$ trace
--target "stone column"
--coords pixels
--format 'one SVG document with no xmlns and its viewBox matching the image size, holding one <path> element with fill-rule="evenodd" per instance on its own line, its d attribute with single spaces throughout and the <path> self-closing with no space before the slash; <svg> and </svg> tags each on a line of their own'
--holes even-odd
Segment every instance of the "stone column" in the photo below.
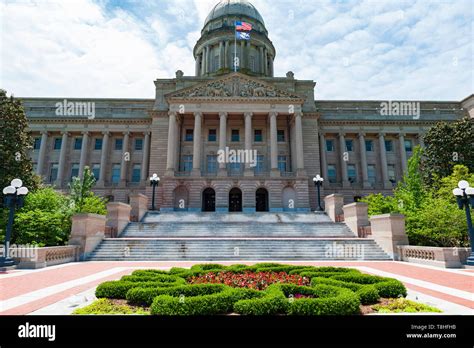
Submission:
<svg viewBox="0 0 474 348">
<path fill-rule="evenodd" d="M 320 133 L 320 151 L 321 167 L 321 171 L 320 175 L 325 179 L 323 182 L 323 187 L 327 187 L 328 185 L 328 180 L 327 176 L 328 174 L 327 167 L 326 148 L 326 144 L 325 137 L 324 133 Z"/>
<path fill-rule="evenodd" d="M 130 194 L 131 217 L 133 217 L 132 221 L 141 221 L 145 214 L 146 214 L 148 205 L 148 198 L 146 195 L 139 193 Z"/>
<path fill-rule="evenodd" d="M 271 68 L 270 76 L 273 77 L 274 75 L 274 58 L 272 57 L 270 57 L 270 70 Z"/>
<path fill-rule="evenodd" d="M 226 70 L 229 66 L 229 61 L 227 60 L 229 55 L 229 41 L 225 41 L 224 46 L 224 68 L 226 68 Z"/>
<path fill-rule="evenodd" d="M 127 172 L 128 162 L 130 161 L 129 144 L 129 132 L 124 132 L 123 135 L 124 135 L 123 140 L 123 147 L 121 165 L 120 178 L 120 182 L 121 186 L 126 186 L 127 178 Z"/>
<path fill-rule="evenodd" d="M 36 174 L 42 176 L 43 174 L 46 151 L 48 135 L 48 132 L 44 131 L 40 133 L 42 134 L 41 140 L 39 153 L 37 165 Z"/>
<path fill-rule="evenodd" d="M 345 143 L 345 134 L 343 133 L 339 133 L 339 138 L 340 158 L 342 179 L 342 181 L 343 188 L 348 188 L 351 186 L 349 181 L 348 180 L 347 166 L 347 162 L 345 159 L 346 146 Z"/>
<path fill-rule="evenodd" d="M 177 112 L 169 112 L 169 127 L 168 134 L 167 157 L 167 176 L 173 176 L 175 169 L 175 163 L 176 143 L 175 138 L 176 140 L 177 124 Z"/>
<path fill-rule="evenodd" d="M 195 112 L 194 115 L 195 122 L 194 123 L 193 146 L 193 163 L 192 176 L 201 176 L 201 138 L 202 116 L 202 112 Z"/>
<path fill-rule="evenodd" d="M 102 144 L 101 157 L 100 168 L 99 179 L 97 183 L 97 186 L 101 187 L 105 186 L 105 178 L 107 161 L 108 153 L 108 145 L 110 133 L 109 131 L 104 131 L 103 133 L 102 131 L 103 137 Z"/>
<path fill-rule="evenodd" d="M 79 170 L 79 178 L 81 179 L 83 178 L 83 174 L 86 163 L 88 144 L 88 140 L 89 134 L 90 133 L 86 132 L 81 133 L 83 134 L 82 142 L 80 159 Z"/>
<path fill-rule="evenodd" d="M 295 115 L 295 133 L 296 137 L 295 141 L 296 151 L 297 175 L 298 176 L 300 176 L 305 175 L 304 170 L 304 159 L 303 142 L 302 119 L 303 114 L 301 112 L 297 112 Z"/>
<path fill-rule="evenodd" d="M 206 73 L 209 73 L 211 69 L 211 46 L 207 46 L 206 51 Z"/>
<path fill-rule="evenodd" d="M 81 261 L 86 259 L 102 241 L 105 235 L 106 216 L 102 215 L 86 213 L 88 214 L 76 214 L 72 216 L 72 225 L 68 245 L 78 245 L 80 254 L 79 258 Z"/>
<path fill-rule="evenodd" d="M 202 49 L 200 56 L 201 56 L 200 60 L 201 58 L 201 76 L 205 74 L 206 70 L 204 69 L 206 69 L 205 64 L 206 64 L 205 55 L 205 48 L 203 48 L 203 51 Z"/>
<path fill-rule="evenodd" d="M 264 73 L 266 77 L 268 74 L 268 66 L 267 61 L 268 53 L 266 48 L 264 48 L 264 58 L 263 56 L 264 64 Z"/>
<path fill-rule="evenodd" d="M 424 133 L 419 133 L 418 136 L 418 141 L 419 145 L 423 148 L 425 147 L 424 140 Z"/>
<path fill-rule="evenodd" d="M 379 133 L 379 138 L 380 158 L 381 168 L 383 185 L 384 189 L 391 189 L 392 185 L 388 177 L 388 171 L 386 154 L 385 143 L 384 133 Z"/>
<path fill-rule="evenodd" d="M 264 47 L 262 46 L 259 47 L 260 64 L 260 73 L 263 74 L 264 74 L 264 51 L 263 53 Z"/>
<path fill-rule="evenodd" d="M 253 114 L 251 112 L 247 112 L 244 114 L 245 120 L 245 149 L 249 154 L 252 150 L 252 118 Z M 245 162 L 245 167 L 244 176 L 253 176 L 254 174 L 249 162 Z M 255 160 L 256 162 L 256 157 Z"/>
<path fill-rule="evenodd" d="M 224 61 L 224 41 L 220 41 L 219 44 L 219 68 L 222 69 L 223 69 L 225 64 Z"/>
<path fill-rule="evenodd" d="M 279 177 L 280 175 L 278 168 L 278 156 L 277 133 L 277 120 L 278 112 L 269 112 L 270 124 L 270 153 L 271 175 L 273 177 Z"/>
<path fill-rule="evenodd" d="M 106 225 L 112 229 L 112 237 L 120 235 L 123 231 L 130 221 L 130 214 L 132 209 L 130 205 L 125 203 L 117 202 L 112 202 L 107 204 L 107 220 Z"/>
<path fill-rule="evenodd" d="M 402 170 L 402 175 L 407 169 L 407 158 L 405 148 L 405 142 L 404 133 L 400 133 L 399 136 L 399 140 L 400 158 Z"/>
<path fill-rule="evenodd" d="M 336 222 L 337 218 L 337 216 L 339 216 L 343 214 L 343 204 L 344 198 L 342 194 L 331 194 L 331 195 L 324 197 L 324 208 L 326 213 L 332 221 Z"/>
<path fill-rule="evenodd" d="M 145 135 L 143 153 L 142 161 L 142 165 L 141 178 L 142 184 L 146 185 L 147 184 L 148 176 L 149 165 L 150 147 L 150 132 L 145 132 L 144 135 Z"/>
<path fill-rule="evenodd" d="M 219 150 L 221 150 L 225 151 L 226 147 L 227 125 L 227 112 L 220 112 L 219 114 L 220 120 L 219 141 Z M 218 176 L 227 176 L 226 165 L 225 161 L 223 162 L 219 162 L 219 167 Z"/>
<path fill-rule="evenodd" d="M 198 54 L 195 58 L 195 75 L 198 76 L 199 76 L 200 59 L 200 55 Z"/>
<path fill-rule="evenodd" d="M 359 236 L 359 228 L 362 227 L 369 226 L 370 224 L 368 218 L 368 204 L 364 202 L 356 202 L 343 206 L 344 222 L 355 235 L 356 237 Z"/>
<path fill-rule="evenodd" d="M 371 235 L 374 240 L 387 254 L 395 260 L 399 260 L 400 258 L 398 246 L 409 245 L 407 236 L 405 232 L 405 219 L 404 215 L 398 214 L 384 214 L 382 215 L 373 216 L 369 219 L 371 226 Z"/>
<path fill-rule="evenodd" d="M 60 155 L 59 159 L 58 172 L 56 183 L 55 182 L 56 187 L 61 188 L 63 184 L 64 178 L 64 173 L 66 158 L 67 145 L 68 135 L 70 135 L 66 132 L 62 132 L 62 137 Z"/>
<path fill-rule="evenodd" d="M 360 133 L 358 134 L 359 138 L 359 141 L 360 155 L 362 174 L 363 188 L 370 188 L 371 186 L 368 180 L 368 170 L 366 153 L 365 140 L 365 133 Z"/>
<path fill-rule="evenodd" d="M 247 41 L 243 40 L 239 43 L 241 44 L 240 61 L 240 67 L 241 69 L 245 68 L 245 46 L 246 42 Z"/>
</svg>

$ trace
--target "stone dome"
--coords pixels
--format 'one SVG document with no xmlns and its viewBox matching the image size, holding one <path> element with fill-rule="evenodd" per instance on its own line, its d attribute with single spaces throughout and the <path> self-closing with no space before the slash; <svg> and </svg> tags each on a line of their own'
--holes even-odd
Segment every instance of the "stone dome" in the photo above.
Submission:
<svg viewBox="0 0 474 348">
<path fill-rule="evenodd" d="M 216 19 L 226 16 L 232 15 L 245 16 L 260 22 L 264 26 L 264 21 L 262 17 L 258 11 L 251 3 L 246 0 L 221 0 L 211 11 L 205 20 L 204 27 L 210 22 Z"/>
</svg>

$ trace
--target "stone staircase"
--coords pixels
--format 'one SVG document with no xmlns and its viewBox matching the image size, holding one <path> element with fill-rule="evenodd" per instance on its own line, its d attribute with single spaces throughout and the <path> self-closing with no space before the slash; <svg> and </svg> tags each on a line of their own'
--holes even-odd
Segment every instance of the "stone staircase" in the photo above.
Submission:
<svg viewBox="0 0 474 348">
<path fill-rule="evenodd" d="M 333 223 L 325 213 L 260 213 L 252 214 L 232 213 L 228 214 L 210 213 L 188 213 L 184 212 L 168 213 L 148 212 L 141 222 L 130 223 L 118 238 L 107 238 L 89 255 L 88 260 L 101 261 L 141 261 L 146 260 L 167 261 L 190 260 L 197 261 L 282 260 L 390 260 L 390 258 L 373 240 L 365 238 L 357 238 L 344 223 Z"/>
</svg>

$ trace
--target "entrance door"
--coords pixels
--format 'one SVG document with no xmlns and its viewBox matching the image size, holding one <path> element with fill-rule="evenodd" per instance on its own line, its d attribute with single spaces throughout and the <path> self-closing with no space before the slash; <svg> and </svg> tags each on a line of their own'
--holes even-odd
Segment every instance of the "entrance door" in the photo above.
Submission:
<svg viewBox="0 0 474 348">
<path fill-rule="evenodd" d="M 256 211 L 259 212 L 268 212 L 269 209 L 268 204 L 268 191 L 264 188 L 259 188 L 256 192 Z"/>
<path fill-rule="evenodd" d="M 203 191 L 202 198 L 202 211 L 205 212 L 215 212 L 215 193 L 214 189 L 210 188 L 208 188 Z"/>
<path fill-rule="evenodd" d="M 241 212 L 242 210 L 242 194 L 241 190 L 237 188 L 233 188 L 229 193 L 229 212 Z"/>
</svg>

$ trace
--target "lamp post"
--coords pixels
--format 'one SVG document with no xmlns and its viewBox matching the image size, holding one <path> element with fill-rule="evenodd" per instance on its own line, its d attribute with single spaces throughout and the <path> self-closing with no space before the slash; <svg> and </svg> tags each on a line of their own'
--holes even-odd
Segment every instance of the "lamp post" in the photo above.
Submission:
<svg viewBox="0 0 474 348">
<path fill-rule="evenodd" d="M 155 190 L 158 185 L 159 185 L 160 179 L 155 172 L 150 178 L 150 184 L 152 187 L 153 188 L 152 193 L 152 209 L 154 212 L 155 208 Z"/>
<path fill-rule="evenodd" d="M 464 180 L 460 180 L 458 184 L 458 188 L 453 189 L 453 193 L 456 197 L 459 209 L 464 209 L 466 214 L 466 218 L 468 227 L 468 231 L 471 247 L 471 253 L 467 260 L 467 265 L 474 266 L 474 230 L 471 217 L 470 209 L 474 207 L 474 188 L 469 186 L 468 182 Z"/>
<path fill-rule="evenodd" d="M 14 220 L 15 208 L 21 208 L 24 203 L 24 198 L 28 193 L 28 188 L 21 186 L 23 185 L 22 180 L 18 179 L 12 179 L 10 186 L 5 187 L 3 190 L 4 198 L 4 202 L 5 206 L 9 208 L 9 215 L 7 224 L 6 231 L 4 246 L 4 253 L 2 257 L 0 257 L 0 267 L 6 267 L 14 265 L 14 261 L 9 255 L 9 248 L 12 232 L 13 224 Z"/>
<path fill-rule="evenodd" d="M 321 205 L 320 191 L 320 187 L 322 186 L 324 180 L 318 173 L 313 179 L 313 181 L 315 185 L 317 188 L 318 206 L 317 210 L 319 211 L 323 211 L 323 209 Z"/>
</svg>

